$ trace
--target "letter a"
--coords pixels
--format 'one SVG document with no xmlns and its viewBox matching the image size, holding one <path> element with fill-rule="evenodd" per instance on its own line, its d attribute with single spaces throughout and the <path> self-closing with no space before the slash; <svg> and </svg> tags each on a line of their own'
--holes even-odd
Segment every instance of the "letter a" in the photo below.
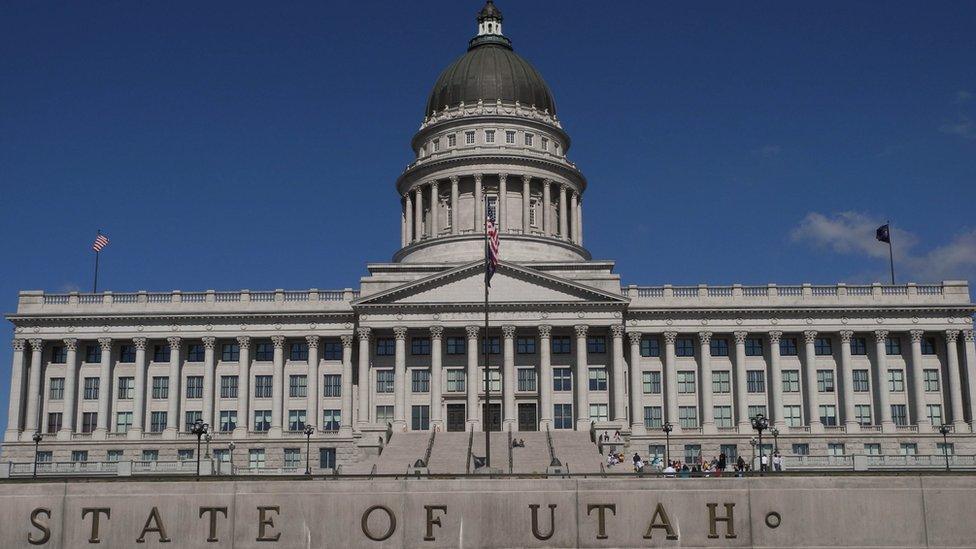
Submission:
<svg viewBox="0 0 976 549">
<path fill-rule="evenodd" d="M 643 537 L 645 539 L 652 539 L 652 533 L 653 529 L 658 528 L 664 529 L 666 534 L 666 539 L 671 540 L 677 540 L 678 537 L 673 528 L 669 517 L 662 503 L 658 503 L 649 525 Z M 660 522 L 657 521 L 660 517 Z"/>
</svg>

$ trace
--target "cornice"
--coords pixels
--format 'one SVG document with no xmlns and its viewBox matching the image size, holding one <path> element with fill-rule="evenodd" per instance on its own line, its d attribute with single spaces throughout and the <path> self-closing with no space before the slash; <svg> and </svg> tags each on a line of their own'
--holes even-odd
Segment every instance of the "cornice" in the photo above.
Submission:
<svg viewBox="0 0 976 549">
<path fill-rule="evenodd" d="M 585 191 L 588 185 L 585 177 L 578 168 L 541 157 L 513 154 L 507 152 L 496 154 L 462 154 L 431 160 L 409 167 L 397 178 L 395 186 L 401 196 L 407 192 L 413 184 L 428 180 L 437 172 L 454 168 L 470 166 L 478 167 L 493 163 L 500 163 L 512 166 L 508 171 L 510 174 L 526 167 L 542 169 L 561 175 L 581 192 Z M 480 170 L 484 173 L 494 173 L 490 171 Z"/>
<path fill-rule="evenodd" d="M 56 321 L 61 322 L 84 323 L 90 321 L 106 322 L 139 321 L 152 320 L 156 323 L 171 323 L 175 321 L 184 321 L 247 320 L 251 321 L 260 320 L 274 320 L 286 318 L 293 320 L 318 319 L 331 319 L 352 321 L 355 317 L 355 311 L 351 310 L 340 312 L 307 312 L 239 313 L 226 312 L 211 314 L 189 314 L 157 313 L 149 312 L 141 314 L 123 313 L 124 314 L 112 313 L 96 314 L 90 313 L 73 315 L 65 314 L 44 315 L 40 314 L 28 314 L 24 315 L 14 314 L 5 317 L 16 326 L 27 326 Z"/>
</svg>

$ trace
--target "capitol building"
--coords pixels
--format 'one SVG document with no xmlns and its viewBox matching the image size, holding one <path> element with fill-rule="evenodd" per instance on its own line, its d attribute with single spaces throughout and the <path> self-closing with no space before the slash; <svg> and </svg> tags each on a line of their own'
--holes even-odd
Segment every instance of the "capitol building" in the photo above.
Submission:
<svg viewBox="0 0 976 549">
<path fill-rule="evenodd" d="M 304 468 L 308 443 L 313 471 L 354 470 L 404 433 L 461 432 L 619 434 L 629 451 L 685 458 L 748 455 L 755 433 L 749 420 L 761 413 L 778 432 L 776 447 L 787 456 L 976 454 L 976 353 L 969 286 L 963 281 L 900 284 L 682 285 L 642 286 L 639 273 L 621 276 L 612 260 L 596 259 L 584 242 L 586 194 L 609 192 L 606 182 L 590 183 L 570 157 L 571 140 L 549 86 L 503 32 L 503 15 L 490 0 L 477 16 L 477 34 L 435 81 L 410 144 L 415 158 L 396 179 L 391 199 L 401 203 L 400 246 L 388 261 L 367 264 L 368 275 L 345 289 L 66 293 L 21 291 L 16 311 L 6 317 L 15 325 L 7 425 L 2 450 L 3 462 L 32 462 L 38 432 L 40 462 L 176 461 L 193 459 L 198 437 L 189 431 L 199 419 L 211 427 L 210 455 L 252 468 Z M 490 327 L 485 331 L 485 207 L 497 217 L 501 262 L 491 282 Z M 600 211 L 586 215 L 599 227 Z M 938 430 L 944 424 L 952 427 L 946 439 Z M 486 380 L 492 398 L 485 408 Z"/>
</svg>

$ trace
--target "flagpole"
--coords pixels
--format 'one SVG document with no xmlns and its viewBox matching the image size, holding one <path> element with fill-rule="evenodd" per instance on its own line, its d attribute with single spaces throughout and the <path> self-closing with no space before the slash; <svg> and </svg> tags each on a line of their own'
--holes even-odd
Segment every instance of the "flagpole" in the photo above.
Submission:
<svg viewBox="0 0 976 549">
<path fill-rule="evenodd" d="M 889 219 L 886 223 L 888 227 L 888 234 L 889 254 L 890 266 L 891 280 L 891 284 L 894 285 L 895 283 L 895 278 L 893 260 L 893 250 L 891 241 L 892 233 L 890 221 Z"/>
<path fill-rule="evenodd" d="M 97 293 L 98 274 L 99 260 L 99 251 L 95 249 L 94 281 L 93 282 L 93 293 Z M 96 240 L 99 235 L 101 235 L 100 229 L 97 230 Z"/>
<path fill-rule="evenodd" d="M 483 221 L 484 225 L 485 243 L 485 291 L 484 295 L 485 317 L 485 335 L 483 347 L 485 370 L 484 378 L 485 380 L 485 398 L 483 427 L 485 431 L 485 439 L 486 451 L 485 466 L 490 468 L 490 381 L 489 358 L 489 346 L 490 342 L 489 335 L 489 292 L 488 271 L 490 258 L 489 257 L 489 236 L 487 232 L 488 199 L 487 192 L 484 196 L 484 217 Z"/>
</svg>

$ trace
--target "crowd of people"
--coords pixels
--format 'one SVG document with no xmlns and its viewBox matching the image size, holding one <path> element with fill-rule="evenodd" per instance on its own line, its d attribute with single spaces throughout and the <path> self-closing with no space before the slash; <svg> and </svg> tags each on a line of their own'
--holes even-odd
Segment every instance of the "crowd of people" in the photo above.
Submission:
<svg viewBox="0 0 976 549">
<path fill-rule="evenodd" d="M 726 470 L 730 468 L 733 475 L 741 477 L 754 468 L 740 456 L 731 463 L 724 452 L 709 460 L 700 457 L 690 463 L 674 460 L 664 463 L 660 456 L 654 455 L 645 460 L 639 453 L 635 452 L 630 460 L 634 471 L 638 473 L 658 472 L 667 477 L 672 477 L 684 478 L 693 476 L 720 477 L 726 474 Z M 759 466 L 762 471 L 783 471 L 783 459 L 778 451 L 770 455 L 763 454 L 759 459 Z M 623 453 L 611 451 L 607 456 L 607 467 L 610 469 L 627 461 Z"/>
</svg>

